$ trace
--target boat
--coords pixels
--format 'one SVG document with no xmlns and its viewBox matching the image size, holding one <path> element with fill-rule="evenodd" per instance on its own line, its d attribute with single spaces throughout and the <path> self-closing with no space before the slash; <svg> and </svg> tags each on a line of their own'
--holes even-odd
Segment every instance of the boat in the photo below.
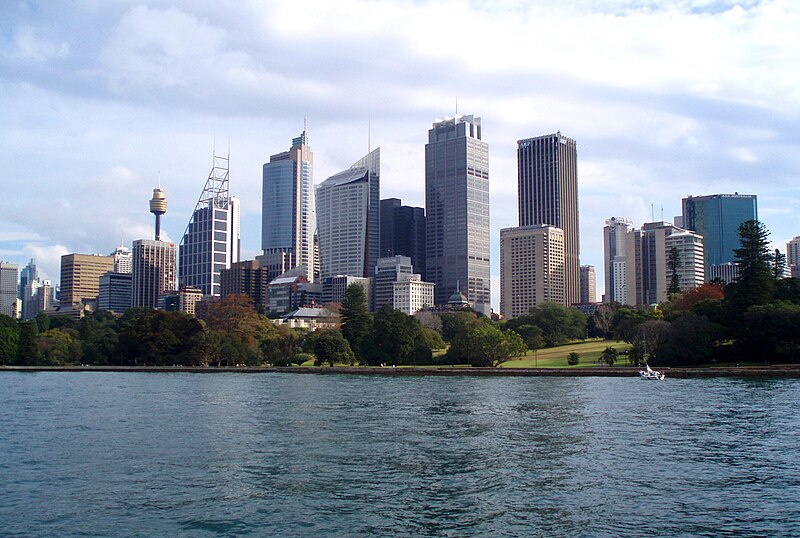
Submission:
<svg viewBox="0 0 800 538">
<path fill-rule="evenodd" d="M 646 370 L 639 371 L 640 378 L 650 380 L 663 380 L 665 377 L 665 373 L 657 371 L 651 369 L 649 365 L 646 365 Z"/>
</svg>

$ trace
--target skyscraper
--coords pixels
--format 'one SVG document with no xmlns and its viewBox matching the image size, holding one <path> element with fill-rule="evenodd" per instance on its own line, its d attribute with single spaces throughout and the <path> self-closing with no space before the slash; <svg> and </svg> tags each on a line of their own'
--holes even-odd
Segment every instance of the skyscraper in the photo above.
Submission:
<svg viewBox="0 0 800 538">
<path fill-rule="evenodd" d="M 201 290 L 204 295 L 220 296 L 220 271 L 239 261 L 240 253 L 240 216 L 239 199 L 230 196 L 229 187 L 229 157 L 221 157 L 214 155 L 213 166 L 182 239 L 179 249 L 179 281 L 181 285 L 195 287 Z"/>
<path fill-rule="evenodd" d="M 435 121 L 428 133 L 428 142 L 425 147 L 426 203 L 426 280 L 435 284 L 435 302 L 444 305 L 455 291 L 463 293 L 476 310 L 491 313 L 490 267 L 489 176 L 488 144 L 483 140 L 480 117 L 457 115 L 453 117 Z"/>
<path fill-rule="evenodd" d="M 110 254 L 114 260 L 114 272 L 119 273 L 132 273 L 132 254 L 130 249 L 122 245 L 121 245 L 116 248 L 114 252 Z"/>
<path fill-rule="evenodd" d="M 682 215 L 684 228 L 697 232 L 704 237 L 705 267 L 706 282 L 711 279 L 711 271 L 715 270 L 715 266 L 736 261 L 733 252 L 740 244 L 738 233 L 738 227 L 744 221 L 757 219 L 757 199 L 756 195 L 735 194 L 720 194 L 701 196 L 688 196 L 682 200 Z"/>
<path fill-rule="evenodd" d="M 800 235 L 787 242 L 786 252 L 787 254 L 786 264 L 789 269 L 792 278 L 800 278 Z"/>
<path fill-rule="evenodd" d="M 564 230 L 564 248 L 565 270 L 564 281 L 566 301 L 568 305 L 580 302 L 579 269 L 579 231 L 577 165 L 576 141 L 558 133 L 518 141 L 518 194 L 519 226 L 544 225 L 552 225 Z"/>
<path fill-rule="evenodd" d="M 348 169 L 328 178 L 316 188 L 316 205 L 320 262 L 320 274 L 322 278 L 344 275 L 367 277 L 374 274 L 379 252 L 379 196 L 380 150 L 376 149 Z"/>
<path fill-rule="evenodd" d="M 176 244 L 168 242 L 155 240 L 140 239 L 133 242 L 132 307 L 157 308 L 159 296 L 164 292 L 177 290 Z"/>
<path fill-rule="evenodd" d="M 380 258 L 400 255 L 410 257 L 414 272 L 425 275 L 425 233 L 426 233 L 424 208 L 407 206 L 402 205 L 402 200 L 395 198 L 380 200 Z"/>
<path fill-rule="evenodd" d="M 584 304 L 596 302 L 596 278 L 595 267 L 592 265 L 580 265 L 580 303 Z"/>
<path fill-rule="evenodd" d="M 19 265 L 7 262 L 0 262 L 0 314 L 15 318 L 20 314 L 17 309 L 18 289 L 18 281 Z"/>
<path fill-rule="evenodd" d="M 628 219 L 612 217 L 606 220 L 603 233 L 604 237 L 604 264 L 605 286 L 604 302 L 608 303 L 617 302 L 621 304 L 627 304 L 627 288 L 628 282 L 626 256 L 626 248 L 627 234 L 633 230 L 633 223 Z"/>
<path fill-rule="evenodd" d="M 293 139 L 291 148 L 287 151 L 270 156 L 269 162 L 263 165 L 262 176 L 262 244 L 263 254 L 259 259 L 262 266 L 275 266 L 274 273 L 281 274 L 295 267 L 302 266 L 307 277 L 313 281 L 313 264 L 315 216 L 313 174 L 313 154 L 308 143 L 307 133 L 305 129 L 300 136 Z"/>
<path fill-rule="evenodd" d="M 501 288 L 500 311 L 505 318 L 512 318 L 525 314 L 533 307 L 544 302 L 553 302 L 565 305 L 564 268 L 564 232 L 557 227 L 545 225 L 528 226 L 502 229 L 500 233 L 500 255 Z"/>
<path fill-rule="evenodd" d="M 96 299 L 99 293 L 100 277 L 105 273 L 114 270 L 114 259 L 110 256 L 79 254 L 74 253 L 61 256 L 60 289 L 59 297 L 61 306 L 69 308 L 85 299 Z"/>
</svg>

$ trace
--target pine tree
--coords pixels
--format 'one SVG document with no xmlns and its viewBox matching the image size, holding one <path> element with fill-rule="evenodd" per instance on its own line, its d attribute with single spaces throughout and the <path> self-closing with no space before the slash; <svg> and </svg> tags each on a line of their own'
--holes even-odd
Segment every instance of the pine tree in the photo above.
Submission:
<svg viewBox="0 0 800 538">
<path fill-rule="evenodd" d="M 679 270 L 682 264 L 679 252 L 676 247 L 672 247 L 669 252 L 667 263 L 667 267 L 670 272 L 670 283 L 668 289 L 668 296 L 680 293 L 680 277 Z"/>
<path fill-rule="evenodd" d="M 370 328 L 370 316 L 368 311 L 366 295 L 363 287 L 356 283 L 349 285 L 345 293 L 345 297 L 340 309 L 341 329 L 341 333 L 348 342 L 352 351 L 360 361 L 362 358 L 361 342 L 369 332 Z"/>
<path fill-rule="evenodd" d="M 772 260 L 772 253 L 769 247 L 769 232 L 761 222 L 754 220 L 749 220 L 742 223 L 739 227 L 740 247 L 733 250 L 738 266 L 738 278 L 735 284 L 726 289 L 726 295 L 733 310 L 731 314 L 734 321 L 740 321 L 746 310 L 751 306 L 770 303 L 774 296 L 775 280 L 769 267 Z"/>
</svg>

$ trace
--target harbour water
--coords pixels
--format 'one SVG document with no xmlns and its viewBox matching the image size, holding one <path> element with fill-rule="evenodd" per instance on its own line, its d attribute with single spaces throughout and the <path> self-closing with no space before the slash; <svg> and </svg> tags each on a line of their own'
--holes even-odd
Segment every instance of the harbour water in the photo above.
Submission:
<svg viewBox="0 0 800 538">
<path fill-rule="evenodd" d="M 395 377 L 350 375 L 0 372 L 0 533 L 4 536 L 262 535 L 283 536 L 385 535 L 484 536 L 800 535 L 800 380 L 708 379 L 649 382 L 631 378 L 539 378 Z"/>
</svg>

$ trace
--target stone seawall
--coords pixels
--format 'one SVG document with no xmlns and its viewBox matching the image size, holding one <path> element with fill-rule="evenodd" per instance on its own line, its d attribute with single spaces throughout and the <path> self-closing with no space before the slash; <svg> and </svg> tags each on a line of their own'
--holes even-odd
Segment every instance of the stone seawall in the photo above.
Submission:
<svg viewBox="0 0 800 538">
<path fill-rule="evenodd" d="M 640 368 L 634 367 L 544 368 L 481 368 L 459 367 L 404 367 L 400 368 L 380 367 L 234 367 L 227 368 L 207 367 L 159 367 L 143 366 L 131 367 L 109 366 L 0 366 L 0 371 L 39 372 L 139 372 L 162 373 L 176 372 L 191 373 L 286 373 L 327 375 L 331 374 L 348 375 L 429 376 L 514 377 L 536 376 L 548 377 L 638 377 Z M 800 365 L 780 365 L 778 366 L 752 367 L 663 368 L 657 369 L 666 373 L 666 378 L 700 378 L 723 377 L 754 378 L 800 378 Z"/>
</svg>

